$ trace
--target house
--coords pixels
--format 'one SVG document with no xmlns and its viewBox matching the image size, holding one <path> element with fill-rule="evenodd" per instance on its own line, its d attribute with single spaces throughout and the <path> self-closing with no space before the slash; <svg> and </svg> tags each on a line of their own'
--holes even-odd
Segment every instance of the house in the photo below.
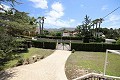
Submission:
<svg viewBox="0 0 120 80">
<path fill-rule="evenodd" d="M 67 37 L 72 36 L 76 36 L 78 33 L 74 31 L 64 31 L 62 36 L 66 36 Z"/>
<path fill-rule="evenodd" d="M 64 31 L 62 35 L 64 37 L 69 37 L 70 36 L 70 32 L 68 31 Z"/>
<path fill-rule="evenodd" d="M 94 35 L 94 36 L 99 37 L 105 38 L 105 35 L 101 32 L 96 32 Z"/>
</svg>

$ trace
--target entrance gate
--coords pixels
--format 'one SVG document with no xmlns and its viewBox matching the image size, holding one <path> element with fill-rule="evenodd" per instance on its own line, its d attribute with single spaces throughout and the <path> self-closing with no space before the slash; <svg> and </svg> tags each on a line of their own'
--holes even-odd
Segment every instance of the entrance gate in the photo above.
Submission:
<svg viewBox="0 0 120 80">
<path fill-rule="evenodd" d="M 67 51 L 71 50 L 71 40 L 70 42 L 60 41 L 57 40 L 56 49 L 59 50 L 67 50 Z"/>
</svg>

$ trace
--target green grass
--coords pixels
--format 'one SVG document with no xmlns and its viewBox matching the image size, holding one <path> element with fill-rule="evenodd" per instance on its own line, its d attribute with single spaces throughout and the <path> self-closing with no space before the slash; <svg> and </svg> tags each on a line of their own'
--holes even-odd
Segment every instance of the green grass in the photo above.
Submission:
<svg viewBox="0 0 120 80">
<path fill-rule="evenodd" d="M 27 58 L 31 57 L 35 55 L 38 55 L 46 57 L 53 53 L 55 51 L 53 50 L 47 49 L 35 48 L 30 48 L 28 51 L 28 53 L 23 53 L 19 55 L 23 57 L 22 58 L 26 59 Z"/>
<path fill-rule="evenodd" d="M 35 55 L 45 56 L 44 57 L 44 58 L 48 56 L 54 52 L 54 50 L 47 49 L 35 48 L 29 48 L 28 52 L 26 53 L 18 53 L 18 56 L 21 56 L 22 59 L 25 59 L 30 58 Z M 16 65 L 17 61 L 18 63 L 19 58 L 15 59 L 14 59 L 7 62 L 4 66 L 0 66 L 0 68 L 5 69 L 7 69 L 15 66 L 13 65 Z"/>
<path fill-rule="evenodd" d="M 73 65 L 77 65 L 76 66 L 84 68 L 86 70 L 90 69 L 91 71 L 98 72 L 98 73 L 101 72 L 103 73 L 104 63 L 105 57 L 105 53 L 101 52 L 81 52 L 83 51 L 79 52 L 78 51 L 76 52 L 71 54 L 71 55 L 68 59 L 66 64 L 66 68 L 69 68 L 65 70 L 71 70 L 69 69 L 74 70 L 71 68 L 74 68 L 69 66 Z M 108 63 L 106 73 L 106 75 L 116 76 L 120 77 L 120 55 L 113 54 L 109 53 L 108 56 Z"/>
</svg>

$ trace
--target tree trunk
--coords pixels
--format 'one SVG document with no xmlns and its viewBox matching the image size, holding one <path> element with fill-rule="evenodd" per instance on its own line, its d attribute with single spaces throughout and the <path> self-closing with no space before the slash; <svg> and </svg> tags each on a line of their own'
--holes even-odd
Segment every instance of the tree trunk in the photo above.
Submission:
<svg viewBox="0 0 120 80">
<path fill-rule="evenodd" d="M 43 27 L 44 22 L 42 22 L 42 32 L 41 30 L 42 34 L 44 34 Z"/>
<path fill-rule="evenodd" d="M 98 31 L 99 33 L 101 23 L 99 21 L 99 27 Z"/>
<path fill-rule="evenodd" d="M 41 34 L 41 23 L 40 21 L 39 28 L 39 34 Z"/>
<path fill-rule="evenodd" d="M 96 31 L 95 34 L 96 32 L 95 36 L 97 36 L 97 22 L 96 25 Z"/>
</svg>

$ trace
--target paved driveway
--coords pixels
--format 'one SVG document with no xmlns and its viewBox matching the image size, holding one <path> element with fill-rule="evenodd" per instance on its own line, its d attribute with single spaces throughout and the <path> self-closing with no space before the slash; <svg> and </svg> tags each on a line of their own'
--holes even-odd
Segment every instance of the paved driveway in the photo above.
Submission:
<svg viewBox="0 0 120 80">
<path fill-rule="evenodd" d="M 26 65 L 21 66 L 13 68 L 8 70 L 8 72 L 13 72 L 13 76 L 8 79 L 9 80 L 67 80 L 67 78 L 65 74 L 65 68 L 64 70 L 65 64 L 65 63 L 67 59 L 71 53 L 70 51 L 56 50 L 53 54 L 42 60 L 32 64 Z"/>
</svg>

